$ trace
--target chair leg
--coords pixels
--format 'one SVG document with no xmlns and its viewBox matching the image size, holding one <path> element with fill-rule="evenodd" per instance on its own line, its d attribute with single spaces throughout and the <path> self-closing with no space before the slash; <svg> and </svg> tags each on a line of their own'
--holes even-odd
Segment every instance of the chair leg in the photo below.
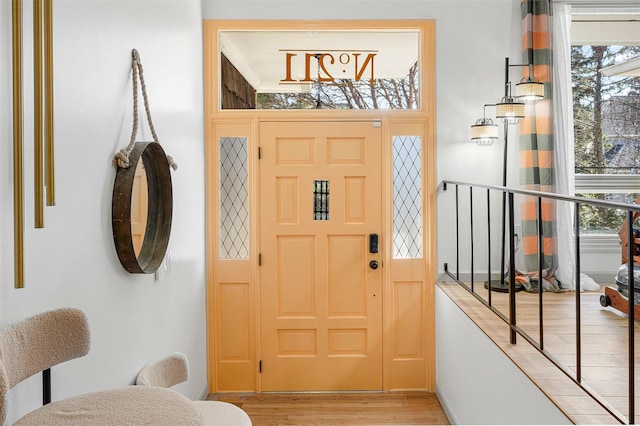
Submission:
<svg viewBox="0 0 640 426">
<path fill-rule="evenodd" d="M 51 401 L 51 373 L 50 368 L 47 369 L 42 371 L 43 387 L 43 405 L 49 404 Z"/>
</svg>

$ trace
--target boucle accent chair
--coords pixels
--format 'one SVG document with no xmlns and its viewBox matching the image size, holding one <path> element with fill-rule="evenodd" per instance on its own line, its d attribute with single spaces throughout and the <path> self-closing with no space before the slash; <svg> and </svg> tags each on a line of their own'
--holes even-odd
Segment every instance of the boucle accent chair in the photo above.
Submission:
<svg viewBox="0 0 640 426">
<path fill-rule="evenodd" d="M 167 388 L 188 380 L 190 374 L 188 360 L 184 354 L 180 353 L 173 353 L 163 358 L 148 364 L 141 370 L 137 377 L 136 384 L 139 385 L 160 387 Z M 224 426 L 251 426 L 252 424 L 250 417 L 241 408 L 229 403 L 218 401 L 192 401 L 192 403 L 202 415 L 204 420 L 204 424 L 211 426 L 217 425 Z"/>
<path fill-rule="evenodd" d="M 90 343 L 90 334 L 88 321 L 84 313 L 78 309 L 65 308 L 42 313 L 10 325 L 0 332 L 0 359 L 2 363 L 0 378 L 0 419 L 3 424 L 6 416 L 8 390 L 27 378 L 60 363 L 84 356 L 89 353 Z"/>
<path fill-rule="evenodd" d="M 175 353 L 158 360 L 147 364 L 139 373 L 136 379 L 136 384 L 141 385 L 168 388 L 188 380 L 190 373 L 187 357 L 181 353 Z"/>
<path fill-rule="evenodd" d="M 202 415 L 193 406 L 190 400 L 180 394 L 169 389 L 134 386 L 120 388 L 85 394 L 50 403 L 23 416 L 14 425 L 153 425 L 203 425 Z M 0 424 L 5 424 L 7 417 L 8 392 L 13 387 L 30 376 L 64 362 L 87 355 L 90 347 L 90 334 L 88 320 L 82 311 L 72 308 L 63 308 L 32 316 L 0 330 Z"/>
</svg>

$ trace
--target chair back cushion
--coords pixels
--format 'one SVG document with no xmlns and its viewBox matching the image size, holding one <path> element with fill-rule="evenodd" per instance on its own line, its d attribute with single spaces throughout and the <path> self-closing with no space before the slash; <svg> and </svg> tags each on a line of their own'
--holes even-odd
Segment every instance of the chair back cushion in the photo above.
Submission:
<svg viewBox="0 0 640 426">
<path fill-rule="evenodd" d="M 8 380 L 6 372 L 2 365 L 2 361 L 0 359 L 0 425 L 4 425 L 6 419 L 7 411 L 7 401 L 9 388 L 8 384 Z"/>
<path fill-rule="evenodd" d="M 6 420 L 8 391 L 21 381 L 37 373 L 63 362 L 86 355 L 90 347 L 90 335 L 88 321 L 85 315 L 81 310 L 72 308 L 62 308 L 55 310 L 41 313 L 12 324 L 0 330 L 0 425 Z"/>
<path fill-rule="evenodd" d="M 161 359 L 147 364 L 140 372 L 137 377 L 136 384 L 143 385 L 161 387 L 167 388 L 179 383 L 186 381 L 189 377 L 189 371 L 188 360 L 184 354 L 176 352 Z"/>
<path fill-rule="evenodd" d="M 0 359 L 5 370 L 9 388 L 13 387 L 18 383 L 35 374 L 60 363 L 86 355 L 90 347 L 90 333 L 87 317 L 81 310 L 73 308 L 62 308 L 55 310 L 41 313 L 12 324 L 0 331 Z"/>
</svg>

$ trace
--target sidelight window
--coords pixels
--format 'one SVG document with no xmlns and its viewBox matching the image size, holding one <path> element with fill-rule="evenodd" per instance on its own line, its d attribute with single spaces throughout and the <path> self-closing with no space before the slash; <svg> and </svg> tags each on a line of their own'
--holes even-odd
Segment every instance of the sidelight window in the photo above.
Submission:
<svg viewBox="0 0 640 426">
<path fill-rule="evenodd" d="M 421 157 L 422 159 L 421 136 L 393 136 L 393 258 L 419 258 L 423 256 L 422 196 Z"/>
<path fill-rule="evenodd" d="M 247 259 L 249 254 L 249 223 L 248 200 L 248 139 L 244 137 L 221 137 L 220 143 L 220 259 Z"/>
</svg>

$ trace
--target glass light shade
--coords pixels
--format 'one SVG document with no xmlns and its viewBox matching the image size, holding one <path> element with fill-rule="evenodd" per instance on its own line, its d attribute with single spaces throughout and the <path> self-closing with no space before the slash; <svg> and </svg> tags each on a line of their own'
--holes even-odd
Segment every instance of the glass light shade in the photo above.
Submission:
<svg viewBox="0 0 640 426">
<path fill-rule="evenodd" d="M 471 126 L 471 140 L 475 142 L 481 146 L 485 146 L 493 144 L 498 138 L 498 126 L 493 123 L 491 119 L 483 118 L 478 120 L 477 119 L 476 124 Z"/>
<path fill-rule="evenodd" d="M 527 80 L 520 83 L 516 85 L 515 90 L 515 96 L 518 100 L 526 102 L 534 103 L 544 98 L 545 89 L 544 84 L 536 81 Z"/>
<path fill-rule="evenodd" d="M 503 119 L 504 122 L 508 124 L 516 124 L 519 120 L 525 116 L 525 103 L 516 102 L 511 98 L 504 98 L 501 103 L 496 104 L 496 118 Z"/>
</svg>

